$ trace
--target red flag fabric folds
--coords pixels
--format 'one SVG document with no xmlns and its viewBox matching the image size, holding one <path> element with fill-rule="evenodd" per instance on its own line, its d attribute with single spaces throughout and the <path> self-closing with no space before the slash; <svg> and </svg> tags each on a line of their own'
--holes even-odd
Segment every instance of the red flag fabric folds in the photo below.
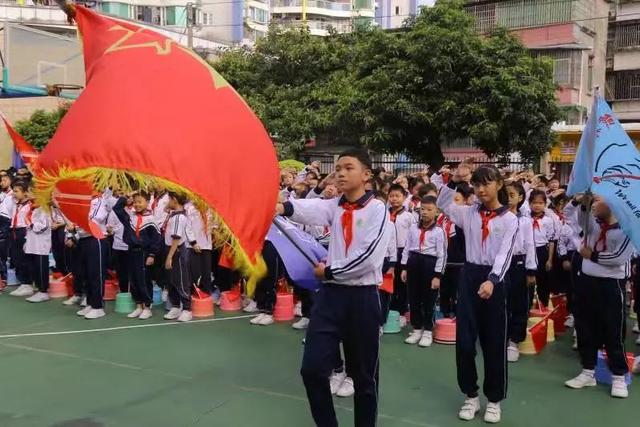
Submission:
<svg viewBox="0 0 640 427">
<path fill-rule="evenodd" d="M 16 150 L 20 156 L 25 165 L 30 165 L 35 162 L 38 157 L 38 153 L 36 149 L 30 144 L 18 133 L 15 130 L 4 116 L 1 116 L 7 131 L 13 142 Z"/>
<path fill-rule="evenodd" d="M 278 190 L 279 170 L 273 145 L 263 125 L 242 99 L 219 74 L 195 53 L 152 31 L 100 15 L 81 6 L 76 6 L 76 19 L 83 43 L 87 82 L 85 90 L 69 110 L 51 141 L 40 155 L 41 174 L 37 177 L 39 197 L 49 201 L 59 181 L 92 182 L 97 191 L 112 186 L 129 189 L 133 183 L 146 188 L 161 187 L 186 194 L 202 209 L 211 207 L 222 231 L 218 244 L 227 243 L 232 247 L 235 267 L 255 274 L 256 261 L 272 218 Z"/>
</svg>

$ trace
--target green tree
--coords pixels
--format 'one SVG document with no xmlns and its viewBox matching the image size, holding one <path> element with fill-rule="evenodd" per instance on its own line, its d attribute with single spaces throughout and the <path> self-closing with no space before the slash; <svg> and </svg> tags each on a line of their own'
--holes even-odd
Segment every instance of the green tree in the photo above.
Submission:
<svg viewBox="0 0 640 427">
<path fill-rule="evenodd" d="M 473 17 L 465 12 L 463 0 L 439 0 L 435 7 L 422 9 L 420 15 L 410 20 L 399 31 L 385 31 L 378 28 L 364 28 L 349 34 L 335 34 L 322 38 L 312 36 L 307 29 L 285 30 L 272 25 L 266 37 L 257 42 L 254 50 L 238 49 L 227 52 L 213 65 L 239 92 L 256 112 L 274 138 L 282 157 L 294 155 L 301 150 L 306 139 L 314 135 L 339 144 L 364 144 L 378 151 L 390 153 L 403 152 L 434 165 L 442 162 L 442 142 L 470 136 L 488 155 L 502 157 L 517 151 L 527 160 L 537 158 L 548 150 L 553 140 L 551 125 L 562 116 L 555 102 L 555 87 L 549 62 L 531 56 L 517 38 L 502 30 L 484 37 L 475 32 Z"/>
<path fill-rule="evenodd" d="M 37 150 L 41 151 L 53 136 L 60 122 L 70 107 L 70 103 L 63 103 L 57 109 L 50 112 L 42 110 L 36 110 L 29 119 L 16 122 L 15 127 L 16 131 L 24 137 L 27 142 L 34 146 Z"/>
</svg>

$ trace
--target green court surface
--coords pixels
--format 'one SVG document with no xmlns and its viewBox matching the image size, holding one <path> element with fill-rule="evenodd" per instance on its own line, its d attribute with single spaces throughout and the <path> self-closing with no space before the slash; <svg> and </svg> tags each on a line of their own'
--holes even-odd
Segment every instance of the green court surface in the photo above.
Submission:
<svg viewBox="0 0 640 427">
<path fill-rule="evenodd" d="M 235 426 L 297 427 L 312 426 L 302 383 L 298 372 L 303 348 L 301 341 L 303 334 L 290 328 L 289 324 L 278 324 L 268 327 L 252 326 L 239 314 L 216 313 L 216 319 L 186 324 L 174 324 L 162 321 L 159 309 L 150 321 L 130 320 L 112 312 L 112 302 L 108 307 L 109 316 L 90 322 L 75 316 L 75 308 L 63 307 L 58 300 L 36 305 L 4 294 L 0 296 L 0 427 L 33 427 Z M 624 400 L 611 399 L 605 386 L 579 391 L 566 389 L 562 382 L 579 372 L 577 356 L 570 348 L 570 337 L 566 336 L 546 348 L 542 355 L 524 357 L 510 368 L 509 398 L 503 405 L 503 426 L 541 427 L 546 426 L 638 426 L 640 392 L 635 385 L 631 385 L 631 398 Z M 387 335 L 382 338 L 379 427 L 485 425 L 480 417 L 471 422 L 457 421 L 457 414 L 462 398 L 456 386 L 454 347 L 438 345 L 425 349 L 404 344 L 402 335 Z M 352 425 L 352 399 L 335 399 L 340 425 Z M 628 349 L 636 349 L 630 335 Z"/>
</svg>

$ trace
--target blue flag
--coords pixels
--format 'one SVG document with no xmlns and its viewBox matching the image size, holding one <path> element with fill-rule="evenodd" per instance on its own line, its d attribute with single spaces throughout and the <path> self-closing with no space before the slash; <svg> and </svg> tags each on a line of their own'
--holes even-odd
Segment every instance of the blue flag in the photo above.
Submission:
<svg viewBox="0 0 640 427">
<path fill-rule="evenodd" d="M 314 265 L 322 261 L 325 261 L 327 257 L 327 250 L 317 242 L 315 238 L 301 230 L 290 222 L 281 217 L 275 217 L 267 236 L 267 240 L 271 241 L 283 262 L 291 280 L 298 286 L 311 290 L 315 290 L 319 288 L 321 283 L 314 275 Z"/>
<path fill-rule="evenodd" d="M 597 94 L 594 101 L 594 105 L 579 144 L 578 151 L 568 187 L 568 194 L 571 195 L 589 190 L 605 199 L 626 235 L 630 238 L 636 248 L 640 248 L 640 153 L 626 133 L 603 98 Z"/>
</svg>

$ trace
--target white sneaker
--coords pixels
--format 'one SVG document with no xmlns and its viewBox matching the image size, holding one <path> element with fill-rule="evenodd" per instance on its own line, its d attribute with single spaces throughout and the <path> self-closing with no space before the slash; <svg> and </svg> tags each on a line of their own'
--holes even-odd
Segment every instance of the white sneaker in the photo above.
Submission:
<svg viewBox="0 0 640 427">
<path fill-rule="evenodd" d="M 499 423 L 501 418 L 501 410 L 500 403 L 491 403 L 490 401 L 487 405 L 484 417 L 484 421 L 487 423 Z"/>
<path fill-rule="evenodd" d="M 44 302 L 50 300 L 48 293 L 41 292 L 37 292 L 37 293 L 30 297 L 25 300 L 32 303 L 37 303 Z"/>
<path fill-rule="evenodd" d="M 77 304 L 81 301 L 81 297 L 75 295 L 62 302 L 64 303 L 61 303 L 66 306 L 69 306 Z"/>
<path fill-rule="evenodd" d="M 250 320 L 250 324 L 255 325 L 259 325 L 260 323 L 260 322 L 265 315 L 264 313 L 261 313 L 254 317 Z"/>
<path fill-rule="evenodd" d="M 270 325 L 274 323 L 274 320 L 273 315 L 265 314 L 264 314 L 258 324 L 262 326 L 266 326 Z"/>
<path fill-rule="evenodd" d="M 418 329 L 420 330 L 415 330 L 406 338 L 404 342 L 412 345 L 416 344 L 420 341 L 422 337 L 423 331 L 422 329 Z"/>
<path fill-rule="evenodd" d="M 612 381 L 611 396 L 615 398 L 628 398 L 628 392 L 627 385 L 625 380 L 625 376 L 620 376 L 612 375 Z"/>
<path fill-rule="evenodd" d="M 183 310 L 179 317 L 176 319 L 180 322 L 188 322 L 192 320 L 193 318 L 192 312 L 187 310 Z"/>
<path fill-rule="evenodd" d="M 137 318 L 142 314 L 143 310 L 142 308 L 136 308 L 135 310 L 127 315 L 128 318 Z"/>
<path fill-rule="evenodd" d="M 575 324 L 574 316 L 571 314 L 569 314 L 564 324 L 566 328 L 573 328 Z"/>
<path fill-rule="evenodd" d="M 153 315 L 152 310 L 149 308 L 145 308 L 139 316 L 138 318 L 141 320 L 146 320 L 152 317 Z"/>
<path fill-rule="evenodd" d="M 305 317 L 301 317 L 298 321 L 293 324 L 292 323 L 292 328 L 299 330 L 302 330 L 307 329 L 307 328 L 309 324 L 309 319 Z"/>
<path fill-rule="evenodd" d="M 336 393 L 336 396 L 341 397 L 348 397 L 352 396 L 355 392 L 353 381 L 350 377 L 346 377 L 342 384 Z"/>
<path fill-rule="evenodd" d="M 432 331 L 424 331 L 418 344 L 421 347 L 429 347 L 431 346 L 433 342 L 433 338 Z"/>
<path fill-rule="evenodd" d="M 462 407 L 458 415 L 461 420 L 469 421 L 474 419 L 476 414 L 480 411 L 480 401 L 479 397 L 470 398 L 466 398 Z"/>
<path fill-rule="evenodd" d="M 168 299 L 168 290 L 164 289 L 162 291 L 161 299 L 163 303 L 166 303 Z"/>
<path fill-rule="evenodd" d="M 102 309 L 90 309 L 85 316 L 85 319 L 91 320 L 93 319 L 97 319 L 105 316 L 106 314 L 104 310 Z"/>
<path fill-rule="evenodd" d="M 80 303 L 80 304 L 82 307 L 86 307 L 87 305 L 87 300 L 86 296 L 84 297 L 83 297 Z"/>
<path fill-rule="evenodd" d="M 633 374 L 639 374 L 640 372 L 640 356 L 636 356 L 634 360 L 632 371 Z"/>
<path fill-rule="evenodd" d="M 565 382 L 566 386 L 573 389 L 581 389 L 585 387 L 591 387 L 596 386 L 596 381 L 594 375 L 594 370 L 587 370 L 583 369 L 581 373 L 576 377 L 572 379 Z"/>
<path fill-rule="evenodd" d="M 182 312 L 183 311 L 179 308 L 175 307 L 173 309 L 172 307 L 168 313 L 164 315 L 164 319 L 167 320 L 175 320 L 179 318 Z"/>
<path fill-rule="evenodd" d="M 93 309 L 89 306 L 86 306 L 76 313 L 78 316 L 82 316 L 83 317 Z"/>
<path fill-rule="evenodd" d="M 294 310 L 294 316 L 298 317 L 302 317 L 302 304 L 299 300 L 295 305 Z"/>
<path fill-rule="evenodd" d="M 255 301 L 251 300 L 243 310 L 244 312 L 249 313 L 255 313 L 259 311 L 258 307 L 257 309 L 257 304 Z"/>
<path fill-rule="evenodd" d="M 25 284 L 21 285 L 15 290 L 10 293 L 11 296 L 23 297 L 27 297 L 32 295 L 34 294 L 33 287 L 30 285 L 23 285 Z"/>
<path fill-rule="evenodd" d="M 330 384 L 331 394 L 334 395 L 336 394 L 345 380 L 346 378 L 346 373 L 344 370 L 341 372 L 333 372 L 330 378 Z"/>
<path fill-rule="evenodd" d="M 639 323 L 636 321 L 634 324 L 632 331 L 633 333 L 640 334 L 640 330 Z"/>
<path fill-rule="evenodd" d="M 406 317 L 401 315 L 399 318 L 400 329 L 401 328 L 403 328 L 407 326 L 407 321 Z"/>
<path fill-rule="evenodd" d="M 507 358 L 508 362 L 517 362 L 519 359 L 519 355 L 520 355 L 518 346 L 515 342 L 509 341 L 509 344 L 507 348 Z"/>
</svg>

